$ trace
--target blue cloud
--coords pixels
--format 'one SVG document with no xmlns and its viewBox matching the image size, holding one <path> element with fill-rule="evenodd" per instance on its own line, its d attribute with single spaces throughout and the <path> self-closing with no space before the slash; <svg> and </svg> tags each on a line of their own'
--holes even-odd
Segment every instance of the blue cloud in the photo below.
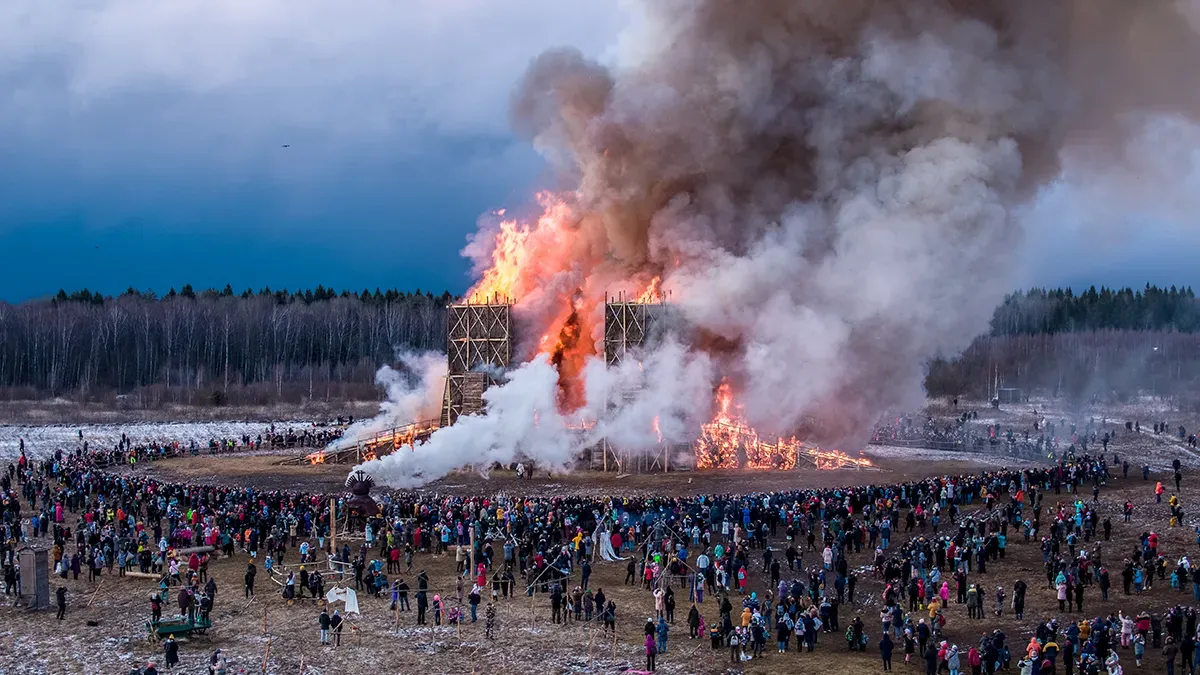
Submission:
<svg viewBox="0 0 1200 675">
<path fill-rule="evenodd" d="M 436 0 L 337 2 L 330 0 L 215 0 L 204 3 L 163 3 L 150 0 L 61 1 L 15 0 L 0 5 L 0 247 L 8 256 L 0 271 L 0 298 L 15 301 L 82 286 L 116 293 L 130 285 L 161 290 L 182 285 L 390 287 L 464 290 L 469 265 L 457 255 L 482 212 L 528 203 L 545 170 L 533 150 L 507 132 L 507 98 L 529 59 L 550 46 L 569 43 L 600 56 L 624 21 L 614 2 Z"/>
</svg>

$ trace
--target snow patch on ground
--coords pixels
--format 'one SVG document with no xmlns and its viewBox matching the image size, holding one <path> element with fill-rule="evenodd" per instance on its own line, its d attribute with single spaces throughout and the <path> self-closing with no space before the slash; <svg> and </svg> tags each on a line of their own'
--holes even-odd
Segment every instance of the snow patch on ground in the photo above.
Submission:
<svg viewBox="0 0 1200 675">
<path fill-rule="evenodd" d="M 204 447 L 212 439 L 240 438 L 245 433 L 255 438 L 270 427 L 271 422 L 257 421 L 247 422 L 214 421 L 210 422 L 149 423 L 136 423 L 101 425 L 0 425 L 0 458 L 14 458 L 19 456 L 20 439 L 24 439 L 27 454 L 33 458 L 51 456 L 56 450 L 73 451 L 86 441 L 90 448 L 110 448 L 115 446 L 125 433 L 135 444 L 177 442 L 187 445 L 193 441 Z M 294 428 L 306 427 L 307 423 L 294 423 Z M 277 429 L 288 428 L 287 424 L 276 423 Z"/>
<path fill-rule="evenodd" d="M 913 448 L 883 445 L 871 445 L 863 450 L 864 454 L 875 457 L 891 459 L 971 462 L 1000 468 L 1034 466 L 1034 462 L 1001 454 L 946 451 L 930 449 Z"/>
</svg>

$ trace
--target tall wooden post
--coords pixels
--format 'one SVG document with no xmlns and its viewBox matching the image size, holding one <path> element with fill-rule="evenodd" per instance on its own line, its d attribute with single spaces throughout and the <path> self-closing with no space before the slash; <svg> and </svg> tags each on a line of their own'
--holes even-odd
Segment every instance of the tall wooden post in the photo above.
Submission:
<svg viewBox="0 0 1200 675">
<path fill-rule="evenodd" d="M 327 556 L 332 558 L 337 549 L 336 540 L 337 521 L 336 520 L 336 498 L 331 496 L 329 505 L 330 513 L 329 521 L 330 525 L 330 551 L 327 551 Z M 331 564 L 330 571 L 333 571 L 333 567 Z"/>
<path fill-rule="evenodd" d="M 474 581 L 476 572 L 475 555 L 476 537 L 475 533 L 476 529 L 475 524 L 473 521 L 469 524 L 470 545 L 469 558 L 468 557 L 470 578 Z"/>
<path fill-rule="evenodd" d="M 588 647 L 589 669 L 592 668 L 594 660 L 593 648 L 595 633 L 595 620 L 589 622 L 589 640 Z"/>
</svg>

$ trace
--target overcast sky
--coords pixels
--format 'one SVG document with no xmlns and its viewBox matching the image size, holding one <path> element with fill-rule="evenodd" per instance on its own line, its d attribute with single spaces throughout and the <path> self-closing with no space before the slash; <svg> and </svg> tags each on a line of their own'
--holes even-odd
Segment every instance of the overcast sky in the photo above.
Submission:
<svg viewBox="0 0 1200 675">
<path fill-rule="evenodd" d="M 86 287 L 113 294 L 131 286 L 163 292 L 173 286 L 290 287 L 466 289 L 468 266 L 458 254 L 479 216 L 492 209 L 525 207 L 547 177 L 537 154 L 508 134 L 506 101 L 528 60 L 548 46 L 569 45 L 606 59 L 626 18 L 619 0 L 354 0 L 4 0 L 0 10 L 0 299 L 15 301 Z M 1078 209 L 1079 198 L 1063 188 L 1032 210 L 1029 243 L 1013 261 L 1030 284 L 1200 284 L 1194 253 L 1200 237 L 1190 223 L 1104 212 L 1106 227 L 1092 229 L 1096 209 Z"/>
</svg>

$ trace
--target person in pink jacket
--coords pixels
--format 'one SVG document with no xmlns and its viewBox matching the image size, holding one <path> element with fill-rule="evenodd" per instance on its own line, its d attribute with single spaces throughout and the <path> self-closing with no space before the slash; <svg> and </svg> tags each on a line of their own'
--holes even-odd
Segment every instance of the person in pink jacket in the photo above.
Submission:
<svg viewBox="0 0 1200 675">
<path fill-rule="evenodd" d="M 652 672 L 656 671 L 655 662 L 655 658 L 657 651 L 657 645 L 653 634 L 647 634 L 645 638 L 646 670 Z"/>
</svg>

